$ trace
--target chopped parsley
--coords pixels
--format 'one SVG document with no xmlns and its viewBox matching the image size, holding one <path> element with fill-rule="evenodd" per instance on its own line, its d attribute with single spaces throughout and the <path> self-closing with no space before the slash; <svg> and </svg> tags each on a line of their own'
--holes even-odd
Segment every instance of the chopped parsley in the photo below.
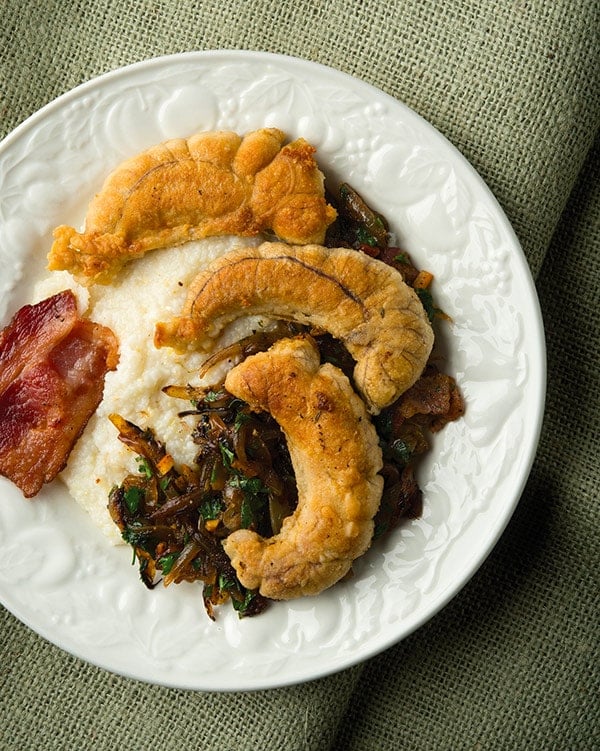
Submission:
<svg viewBox="0 0 600 751">
<path fill-rule="evenodd" d="M 437 312 L 437 309 L 434 305 L 433 298 L 431 292 L 427 289 L 419 288 L 415 290 L 421 302 L 430 322 L 433 322 Z"/>
<path fill-rule="evenodd" d="M 134 515 L 138 510 L 145 496 L 145 491 L 141 488 L 135 486 L 131 486 L 124 491 L 124 500 L 130 514 Z"/>
</svg>

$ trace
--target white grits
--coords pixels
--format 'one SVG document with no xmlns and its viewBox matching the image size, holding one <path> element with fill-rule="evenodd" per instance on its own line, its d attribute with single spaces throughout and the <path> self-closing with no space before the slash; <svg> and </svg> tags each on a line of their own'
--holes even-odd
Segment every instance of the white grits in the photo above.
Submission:
<svg viewBox="0 0 600 751">
<path fill-rule="evenodd" d="M 164 395 L 161 390 L 166 385 L 200 384 L 196 372 L 205 356 L 195 353 L 179 355 L 169 348 L 156 349 L 153 344 L 155 322 L 167 320 L 180 313 L 190 282 L 210 261 L 239 246 L 259 244 L 261 238 L 251 240 L 228 237 L 208 239 L 154 252 L 128 265 L 111 285 L 96 285 L 87 289 L 78 285 L 67 272 L 55 272 L 36 286 L 35 297 L 40 300 L 68 287 L 75 291 L 80 308 L 89 318 L 112 329 L 119 341 L 119 363 L 117 369 L 106 376 L 103 400 L 74 448 L 60 477 L 77 503 L 88 512 L 93 522 L 116 544 L 121 540 L 119 531 L 110 518 L 107 508 L 108 494 L 114 485 L 120 484 L 126 474 L 137 470 L 134 454 L 118 440 L 116 430 L 107 416 L 114 412 L 144 428 L 151 427 L 176 461 L 190 463 L 195 456 L 196 448 L 190 438 L 191 424 L 177 415 L 189 405 L 179 400 Z M 255 326 L 257 319 L 247 319 L 226 332 L 221 341 L 225 343 L 245 334 Z"/>
</svg>

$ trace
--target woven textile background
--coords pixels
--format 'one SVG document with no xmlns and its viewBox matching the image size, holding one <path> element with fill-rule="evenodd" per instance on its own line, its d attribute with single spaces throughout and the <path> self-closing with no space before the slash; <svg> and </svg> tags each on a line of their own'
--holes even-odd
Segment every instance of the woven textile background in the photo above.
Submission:
<svg viewBox="0 0 600 751">
<path fill-rule="evenodd" d="M 470 160 L 498 198 L 519 236 L 538 286 L 549 350 L 547 411 L 536 462 L 517 511 L 495 550 L 465 589 L 435 618 L 402 643 L 361 666 L 315 682 L 271 692 L 219 694 L 185 692 L 141 684 L 97 670 L 45 642 L 4 610 L 0 613 L 0 750 L 59 749 L 98 751 L 117 749 L 258 749 L 395 751 L 399 749 L 592 749 L 600 747 L 598 646 L 599 478 L 598 421 L 600 194 L 599 145 L 594 146 L 600 122 L 599 0 L 410 0 L 392 3 L 381 0 L 215 0 L 188 2 L 181 0 L 3 0 L 0 34 L 0 138 L 54 97 L 103 72 L 153 56 L 195 49 L 236 48 L 284 53 L 323 63 L 366 80 L 412 107 L 434 125 Z"/>
</svg>

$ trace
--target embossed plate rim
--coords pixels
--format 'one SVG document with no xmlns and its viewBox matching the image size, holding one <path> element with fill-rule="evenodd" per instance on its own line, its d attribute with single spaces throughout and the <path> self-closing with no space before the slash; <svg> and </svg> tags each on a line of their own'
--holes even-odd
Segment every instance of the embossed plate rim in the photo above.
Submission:
<svg viewBox="0 0 600 751">
<path fill-rule="evenodd" d="M 109 641 L 83 643 L 76 633 L 88 627 L 64 603 L 70 591 L 85 592 L 80 580 L 99 576 L 69 527 L 82 521 L 75 510 L 73 523 L 61 490 L 53 485 L 33 507 L 6 489 L 7 501 L 0 509 L 0 541 L 4 529 L 16 529 L 35 512 L 38 528 L 26 529 L 33 547 L 42 522 L 62 531 L 64 556 L 86 561 L 87 569 L 60 583 L 62 560 L 52 561 L 47 580 L 22 584 L 31 596 L 55 608 L 54 621 L 31 608 L 10 578 L 23 561 L 0 565 L 0 598 L 5 606 L 32 629 L 66 651 L 112 672 L 158 684 L 201 690 L 244 690 L 278 687 L 320 677 L 361 662 L 401 640 L 437 613 L 469 580 L 495 545 L 514 511 L 533 462 L 542 421 L 545 392 L 545 357 L 542 321 L 534 285 L 519 243 L 503 212 L 475 170 L 441 134 L 412 110 L 369 84 L 321 64 L 269 53 L 226 50 L 186 53 L 151 59 L 112 71 L 79 86 L 43 107 L 8 135 L 0 145 L 0 169 L 17 155 L 22 139 L 38 137 L 43 127 L 59 123 L 88 97 L 113 96 L 122 105 L 127 87 L 150 91 L 152 77 L 170 77 L 176 71 L 206 73 L 230 70 L 271 76 L 284 85 L 284 94 L 310 96 L 319 105 L 319 87 L 329 85 L 340 101 L 320 103 L 332 119 L 335 107 L 345 108 L 347 97 L 350 116 L 336 129 L 317 111 L 307 118 L 293 101 L 288 109 L 315 139 L 322 160 L 332 157 L 333 170 L 388 208 L 390 199 L 384 195 L 391 164 L 411 187 L 391 201 L 406 224 L 398 218 L 394 227 L 418 259 L 427 240 L 449 233 L 455 245 L 431 255 L 446 304 L 460 302 L 462 277 L 451 272 L 469 267 L 470 313 L 485 316 L 501 331 L 493 343 L 498 360 L 510 373 L 513 363 L 520 376 L 513 379 L 484 367 L 464 384 L 475 389 L 474 404 L 480 404 L 477 378 L 494 377 L 499 400 L 512 399 L 511 425 L 500 422 L 493 449 L 514 453 L 511 438 L 525 439 L 514 458 L 516 469 L 512 478 L 489 477 L 488 486 L 476 486 L 471 528 L 462 522 L 463 509 L 450 509 L 441 527 L 449 537 L 437 540 L 435 524 L 426 518 L 408 527 L 359 563 L 356 582 L 341 585 L 316 599 L 295 605 L 277 605 L 274 614 L 239 623 L 228 613 L 206 638 L 210 645 L 254 644 L 254 654 L 232 649 L 224 664 L 202 665 L 196 653 L 156 654 L 155 633 L 125 634 L 123 647 Z M 116 627 L 117 615 L 130 630 L 138 590 L 121 602 L 119 592 L 131 584 L 132 572 L 125 570 L 117 582 L 108 577 L 96 594 L 106 597 L 107 622 Z M 234 111 L 227 119 L 219 108 L 224 102 L 214 93 L 214 110 L 206 114 L 207 125 L 252 127 L 257 117 L 284 118 L 288 111 L 275 101 L 269 112 Z M 29 253 L 49 236 L 42 220 L 29 235 L 6 207 L 15 205 L 4 183 L 0 183 L 0 233 L 17 228 Z M 451 430 L 435 447 L 430 465 L 439 484 L 427 483 L 426 497 L 443 500 L 444 457 L 453 456 Z M 38 176 L 19 188 L 32 191 L 55 224 L 76 219 L 81 206 L 69 206 L 67 217 L 51 202 L 47 188 Z M 484 324 L 473 317 L 474 335 L 459 320 L 454 334 L 463 355 L 485 358 L 486 337 L 475 330 Z M 172 588 L 157 593 L 149 605 L 158 631 L 163 613 L 181 613 L 179 597 L 187 602 L 188 590 L 176 595 Z M 13 267 L 0 270 L 2 296 L 13 297 L 22 287 L 18 254 Z M 399 594 L 399 604 L 385 600 L 381 609 L 368 607 L 380 593 L 370 589 L 369 581 L 382 582 L 381 566 L 387 567 L 386 593 Z M 115 554 L 103 551 L 103 543 L 91 531 L 84 539 L 97 556 L 97 566 L 110 571 Z M 430 574 L 428 562 L 441 560 L 440 549 L 461 567 L 454 579 L 443 569 Z M 421 534 L 428 554 L 411 562 L 415 573 L 402 574 L 402 551 L 417 551 Z M 454 432 L 455 443 L 477 447 L 463 425 Z M 393 122 L 401 124 L 409 135 L 388 135 L 377 128 Z M 476 414 L 464 422 L 475 437 L 486 433 Z M 72 149 L 94 149 L 76 132 Z M 158 98 L 162 107 L 181 113 L 180 103 Z M 267 651 L 262 643 L 275 624 L 275 644 Z M 433 190 L 426 177 L 442 181 L 443 195 Z M 349 631 L 336 630 L 338 621 L 349 615 Z M 473 541 L 467 536 L 480 525 L 485 533 Z M 418 161 L 428 148 L 438 161 Z M 168 128 L 168 116 L 148 127 Z M 472 213 L 464 217 L 460 204 L 464 198 Z M 480 456 L 473 450 L 474 478 Z M 527 425 L 518 421 L 521 402 Z M 128 148 L 119 142 L 113 156 Z M 403 153 L 412 166 L 404 170 Z M 498 405 L 492 402 L 493 412 L 499 420 Z M 79 112 L 84 122 L 93 115 Z M 128 646 L 135 657 L 125 658 Z M 357 616 L 357 601 L 364 605 Z"/>
</svg>

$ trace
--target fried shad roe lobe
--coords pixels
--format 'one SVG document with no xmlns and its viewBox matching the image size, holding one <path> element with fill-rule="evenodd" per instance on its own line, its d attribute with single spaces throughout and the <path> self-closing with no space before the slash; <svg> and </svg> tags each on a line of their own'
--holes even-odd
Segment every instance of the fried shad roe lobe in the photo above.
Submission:
<svg viewBox="0 0 600 751">
<path fill-rule="evenodd" d="M 355 360 L 354 381 L 370 412 L 376 414 L 414 384 L 424 369 L 433 345 L 433 331 L 417 294 L 404 282 L 400 273 L 386 264 L 348 248 L 326 248 L 318 245 L 290 246 L 283 243 L 264 243 L 256 248 L 246 248 L 233 251 L 212 262 L 191 284 L 181 316 L 156 325 L 155 342 L 157 346 L 169 346 L 181 351 L 191 348 L 209 352 L 215 339 L 229 323 L 243 316 L 256 314 L 299 322 L 324 329 L 342 342 Z"/>
<path fill-rule="evenodd" d="M 249 589 L 258 589 L 263 596 L 284 600 L 306 595 L 315 595 L 339 581 L 350 569 L 354 560 L 368 549 L 373 535 L 373 518 L 379 505 L 384 481 L 378 473 L 382 466 L 382 456 L 377 435 L 362 401 L 354 392 L 348 380 L 339 369 L 328 363 L 321 366 L 318 349 L 310 338 L 281 339 L 268 350 L 248 358 L 228 373 L 225 383 L 226 390 L 250 404 L 251 408 L 269 412 L 281 427 L 286 437 L 298 488 L 298 504 L 293 514 L 285 519 L 279 534 L 267 539 L 250 530 L 237 530 L 224 540 L 223 545 L 242 584 Z"/>
<path fill-rule="evenodd" d="M 327 228 L 335 219 L 336 213 L 324 198 L 324 178 L 314 158 L 315 148 L 301 138 L 283 147 L 285 136 L 279 129 L 266 128 L 241 136 L 232 132 L 203 132 L 186 139 L 176 139 L 159 144 L 120 165 L 107 178 L 101 190 L 89 205 L 83 234 L 64 224 L 55 230 L 55 240 L 48 257 L 50 270 L 69 270 L 82 283 L 108 283 L 123 265 L 149 251 L 211 236 L 224 235 L 254 236 L 265 230 L 273 230 L 281 239 L 291 243 L 323 242 Z"/>
<path fill-rule="evenodd" d="M 105 374 L 115 369 L 118 361 L 118 344 L 112 330 L 78 316 L 76 298 L 70 290 L 65 290 L 35 305 L 27 305 L 20 309 L 0 335 L 0 472 L 21 489 L 26 498 L 33 497 L 64 468 L 70 452 L 102 398 Z"/>
</svg>

